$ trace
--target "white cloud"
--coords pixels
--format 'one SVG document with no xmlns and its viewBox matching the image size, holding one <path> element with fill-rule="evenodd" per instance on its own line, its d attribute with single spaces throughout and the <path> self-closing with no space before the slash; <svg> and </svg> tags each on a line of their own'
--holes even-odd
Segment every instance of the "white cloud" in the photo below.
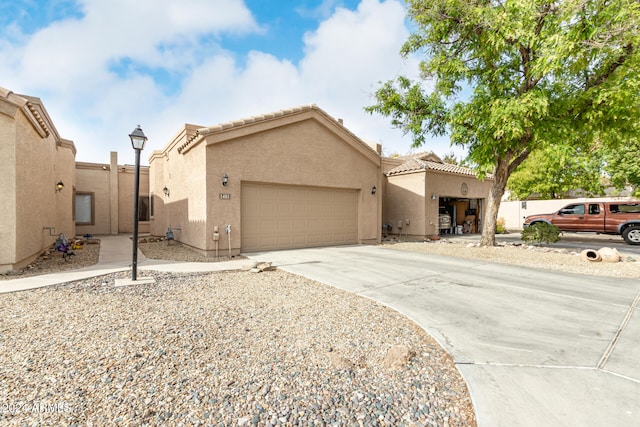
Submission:
<svg viewBox="0 0 640 427">
<path fill-rule="evenodd" d="M 118 151 L 120 163 L 133 163 L 133 154 L 127 135 L 140 123 L 150 140 L 143 159 L 155 149 L 161 149 L 185 122 L 207 126 L 230 120 L 304 104 L 315 103 L 335 117 L 343 118 L 346 126 L 358 136 L 383 143 L 387 153 L 409 151 L 410 140 L 389 127 L 389 119 L 367 115 L 362 109 L 373 102 L 370 95 L 382 81 L 417 72 L 417 59 L 402 60 L 398 50 L 409 35 L 404 20 L 405 12 L 400 0 L 363 0 L 355 11 L 340 8 L 304 37 L 304 57 L 297 65 L 264 52 L 254 51 L 243 57 L 224 49 L 224 36 L 230 33 L 262 33 L 263 29 L 242 2 L 230 0 L 183 0 L 178 8 L 173 0 L 84 0 L 84 18 L 57 22 L 36 33 L 21 46 L 0 44 L 0 55 L 11 60 L 0 65 L 0 86 L 42 98 L 62 136 L 74 140 L 78 149 L 77 159 L 81 161 L 108 162 L 108 151 Z M 178 84 L 171 91 L 147 71 L 159 67 Z M 448 150 L 446 146 L 435 149 L 441 154 Z"/>
</svg>

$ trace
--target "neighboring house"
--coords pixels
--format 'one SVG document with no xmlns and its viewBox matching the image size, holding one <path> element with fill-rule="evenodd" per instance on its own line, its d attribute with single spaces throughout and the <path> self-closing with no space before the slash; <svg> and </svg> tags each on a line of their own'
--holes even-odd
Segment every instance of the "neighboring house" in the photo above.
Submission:
<svg viewBox="0 0 640 427">
<path fill-rule="evenodd" d="M 476 232 L 490 183 L 478 181 L 469 169 L 444 164 L 432 152 L 400 158 L 381 158 L 381 146 L 370 146 L 317 106 L 308 105 L 208 127 L 185 124 L 163 149 L 151 153 L 149 166 L 140 170 L 139 232 L 162 236 L 171 229 L 176 240 L 208 255 L 351 244 L 380 243 L 383 232 L 421 238 L 444 232 L 455 232 L 455 225 L 464 225 L 467 232 Z M 117 165 L 117 153 L 111 153 L 110 163 L 75 162 L 75 147 L 73 142 L 60 138 L 41 101 L 0 88 L 0 154 L 2 159 L 0 193 L 5 203 L 0 224 L 0 272 L 25 266 L 50 246 L 61 232 L 68 238 L 75 236 L 131 233 L 133 228 L 134 167 Z M 437 217 L 445 212 L 453 219 L 450 228 L 439 230 Z"/>
<path fill-rule="evenodd" d="M 474 233 L 481 231 L 480 220 L 483 214 L 484 205 L 493 180 L 490 175 L 483 181 L 478 180 L 475 174 L 471 169 L 444 163 L 433 153 L 429 152 L 394 158 L 383 158 L 383 171 L 386 179 L 383 191 L 383 228 L 388 234 L 403 235 L 420 238 L 459 231 Z M 449 224 L 441 224 L 440 215 L 446 215 L 450 220 Z"/>
<path fill-rule="evenodd" d="M 135 167 L 129 165 L 123 166 L 117 164 L 117 153 L 111 151 L 109 164 L 101 164 L 80 162 L 76 163 L 76 181 L 75 206 L 77 235 L 91 234 L 92 235 L 129 233 L 133 231 L 133 192 Z M 138 216 L 140 233 L 149 233 L 150 208 L 149 185 L 149 167 L 142 166 L 140 170 L 139 205 Z"/>
<path fill-rule="evenodd" d="M 74 236 L 76 231 L 73 216 L 73 190 L 75 182 L 74 170 L 76 150 L 73 142 L 61 138 L 40 99 L 24 95 L 19 95 L 0 87 L 0 172 L 0 198 L 3 202 L 0 224 L 0 272 L 25 266 L 55 241 L 58 234 L 63 233 L 67 236 Z"/>
<path fill-rule="evenodd" d="M 117 153 L 111 153 L 111 164 L 80 163 L 75 161 L 76 149 L 73 142 L 60 137 L 41 100 L 32 96 L 19 95 L 0 87 L 0 158 L 4 160 L 0 164 L 0 196 L 4 202 L 0 222 L 0 272 L 24 267 L 52 245 L 61 233 L 67 238 L 89 234 L 114 234 L 131 232 L 133 228 L 133 194 L 134 166 L 117 166 Z M 148 167 L 142 167 L 140 173 L 140 232 L 149 232 L 149 195 Z"/>
<path fill-rule="evenodd" d="M 151 220 L 151 234 L 162 235 L 171 227 L 177 239 L 203 252 L 229 251 L 233 253 L 347 244 L 380 242 L 381 204 L 381 159 L 379 153 L 344 127 L 341 121 L 336 120 L 315 105 L 289 109 L 206 128 L 186 124 L 162 151 L 153 152 L 150 162 L 150 187 L 153 194 L 154 211 Z M 214 233 L 218 233 L 218 240 L 214 240 Z"/>
</svg>

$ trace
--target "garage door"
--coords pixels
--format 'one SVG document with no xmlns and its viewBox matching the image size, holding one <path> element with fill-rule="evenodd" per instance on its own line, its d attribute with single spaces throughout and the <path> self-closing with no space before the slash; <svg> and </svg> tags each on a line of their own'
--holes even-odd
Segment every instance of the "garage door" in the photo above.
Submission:
<svg viewBox="0 0 640 427">
<path fill-rule="evenodd" d="M 357 243 L 358 218 L 357 211 L 357 190 L 347 190 L 265 184 L 243 183 L 241 201 L 241 248 L 243 252 L 350 244 Z"/>
</svg>

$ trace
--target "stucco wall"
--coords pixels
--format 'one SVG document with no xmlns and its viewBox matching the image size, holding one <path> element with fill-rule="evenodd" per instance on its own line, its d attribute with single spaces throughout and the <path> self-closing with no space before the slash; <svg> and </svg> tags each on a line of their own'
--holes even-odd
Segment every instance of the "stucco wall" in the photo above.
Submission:
<svg viewBox="0 0 640 427">
<path fill-rule="evenodd" d="M 151 221 L 151 234 L 163 236 L 169 226 L 173 229 L 176 239 L 195 248 L 204 249 L 206 238 L 206 166 L 206 148 L 204 144 L 200 144 L 191 150 L 185 155 L 178 153 L 177 148 L 199 127 L 192 125 L 186 125 L 172 140 L 163 152 L 154 152 L 150 158 L 149 174 L 151 189 L 154 194 L 154 217 Z M 163 191 L 166 186 L 170 194 L 165 195 Z"/>
<path fill-rule="evenodd" d="M 57 193 L 56 201 L 57 213 L 56 219 L 57 229 L 68 237 L 73 238 L 76 234 L 76 230 L 73 209 L 73 189 L 76 185 L 75 162 L 75 148 L 72 142 L 67 140 L 63 140 L 57 143 L 56 150 L 56 158 L 54 166 L 54 174 L 56 177 L 56 184 L 58 179 L 62 181 L 65 186 L 61 191 Z"/>
<path fill-rule="evenodd" d="M 37 255 L 55 241 L 55 236 L 51 236 L 49 231 L 43 227 L 55 227 L 55 234 L 63 233 L 68 237 L 73 237 L 75 231 L 69 214 L 64 209 L 70 210 L 72 205 L 73 167 L 74 154 L 70 153 L 57 153 L 66 149 L 56 146 L 56 142 L 51 135 L 44 139 L 39 136 L 30 124 L 23 116 L 19 115 L 16 119 L 17 126 L 16 141 L 16 262 L 26 261 Z M 55 185 L 61 180 L 66 185 L 61 191 L 57 192 Z"/>
<path fill-rule="evenodd" d="M 111 190 L 110 177 L 111 173 L 109 165 L 104 164 L 82 163 L 76 164 L 76 192 L 81 193 L 89 192 L 93 193 L 94 201 L 94 225 L 76 225 L 78 235 L 90 234 L 95 235 L 111 233 L 111 197 L 110 199 Z"/>
<path fill-rule="evenodd" d="M 24 116 L 20 114 L 16 116 L 16 220 L 16 260 L 21 260 L 34 255 L 55 240 L 43 227 L 56 227 L 57 199 L 66 196 L 61 192 L 55 192 L 55 184 L 60 180 L 56 176 L 52 159 L 55 159 L 55 141 L 42 140 Z M 63 232 L 57 226 L 55 233 Z"/>
<path fill-rule="evenodd" d="M 434 171 L 427 171 L 426 191 L 430 197 L 432 193 L 436 193 L 440 197 L 470 198 L 483 199 L 487 197 L 492 184 L 490 180 L 481 181 L 472 176 L 465 176 L 446 173 L 441 173 Z M 462 184 L 466 184 L 467 191 L 466 195 L 462 193 Z"/>
<path fill-rule="evenodd" d="M 16 182 L 15 135 L 16 130 L 13 118 L 7 114 L 15 114 L 16 108 L 1 102 L 0 103 L 0 160 L 0 175 L 2 178 L 0 181 L 0 198 L 3 202 L 3 207 L 0 224 L 0 267 L 0 271 L 8 270 L 15 261 L 16 241 L 16 230 L 15 226 L 16 218 L 16 190 L 15 186 Z"/>
<path fill-rule="evenodd" d="M 391 233 L 396 234 L 420 235 L 437 234 L 436 229 L 430 229 L 426 227 L 426 204 L 428 203 L 425 199 L 425 178 L 426 176 L 424 172 L 407 174 L 388 176 L 383 203 L 383 224 L 391 224 L 392 228 Z M 411 224 L 406 226 L 407 218 Z M 402 222 L 402 228 L 398 227 L 400 222 Z M 437 212 L 437 200 L 435 203 Z"/>
<path fill-rule="evenodd" d="M 59 233 L 64 233 L 68 237 L 73 237 L 75 230 L 71 212 L 74 177 L 75 148 L 72 142 L 60 138 L 43 106 L 37 98 L 19 96 L 0 88 L 0 122 L 2 129 L 0 136 L 4 173 L 0 193 L 6 196 L 2 224 L 0 230 L 2 234 L 2 252 L 0 252 L 0 270 L 19 268 L 27 264 L 50 245 Z M 64 188 L 60 191 L 56 191 L 56 183 L 60 181 L 64 182 Z"/>
</svg>

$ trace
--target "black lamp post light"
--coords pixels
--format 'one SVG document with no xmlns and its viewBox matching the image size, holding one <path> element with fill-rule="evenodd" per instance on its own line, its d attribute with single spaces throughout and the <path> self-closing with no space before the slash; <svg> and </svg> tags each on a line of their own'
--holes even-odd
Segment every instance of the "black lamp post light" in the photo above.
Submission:
<svg viewBox="0 0 640 427">
<path fill-rule="evenodd" d="M 135 164 L 134 187 L 134 215 L 133 219 L 132 260 L 132 272 L 131 279 L 116 279 L 115 286 L 122 286 L 134 284 L 151 283 L 155 282 L 154 277 L 143 277 L 138 280 L 137 273 L 137 262 L 138 240 L 138 225 L 139 221 L 138 217 L 139 203 L 139 186 L 140 164 L 140 156 L 141 152 L 144 148 L 147 138 L 139 125 L 129 136 L 131 141 L 132 146 L 135 151 Z"/>
<path fill-rule="evenodd" d="M 135 151 L 135 164 L 134 187 L 134 207 L 133 230 L 133 241 L 132 264 L 132 281 L 137 281 L 137 263 L 138 229 L 138 225 L 139 221 L 138 217 L 139 193 L 139 182 L 140 156 L 141 152 L 144 148 L 147 139 L 139 124 L 129 136 L 131 140 L 132 146 Z"/>
</svg>

